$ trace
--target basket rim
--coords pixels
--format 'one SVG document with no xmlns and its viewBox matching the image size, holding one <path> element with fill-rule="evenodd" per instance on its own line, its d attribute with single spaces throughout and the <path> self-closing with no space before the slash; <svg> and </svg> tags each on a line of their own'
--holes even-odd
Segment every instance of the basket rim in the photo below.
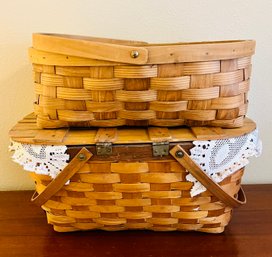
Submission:
<svg viewBox="0 0 272 257">
<path fill-rule="evenodd" d="M 230 59 L 253 55 L 255 51 L 255 41 L 251 39 L 247 40 L 204 41 L 200 42 L 188 42 L 168 43 L 150 44 L 145 42 L 91 37 L 60 34 L 40 33 L 33 33 L 33 47 L 37 50 L 66 55 L 114 62 L 118 62 L 138 65 L 149 64 L 161 64 L 168 63 L 191 62 L 200 61 L 221 60 Z"/>
<path fill-rule="evenodd" d="M 85 41 L 91 41 L 104 42 L 106 43 L 120 45 L 120 44 L 130 46 L 160 46 L 179 45 L 183 45 L 204 44 L 216 44 L 233 43 L 244 42 L 248 41 L 251 42 L 256 40 L 252 39 L 234 39 L 218 40 L 196 41 L 174 42 L 148 43 L 150 42 L 132 40 L 120 39 L 112 39 L 104 37 L 94 37 L 82 35 L 61 34 L 57 33 L 33 33 L 33 37 L 35 37 L 35 35 L 39 35 L 59 37 L 64 38 L 77 39 Z"/>
<path fill-rule="evenodd" d="M 26 116 L 20 121 L 9 131 L 9 135 L 12 140 L 16 142 L 29 144 L 62 145 L 94 145 L 98 142 L 97 136 L 99 129 L 106 130 L 108 129 L 110 134 L 115 132 L 115 136 L 110 142 L 116 145 L 123 144 L 129 145 L 142 144 L 144 143 L 149 144 L 154 142 L 149 135 L 149 129 L 153 128 L 157 129 L 157 127 L 141 128 L 129 128 L 125 127 L 117 128 L 98 128 L 94 127 L 90 128 L 84 128 L 48 129 L 41 129 L 37 127 L 36 118 L 33 113 Z M 170 143 L 187 142 L 198 140 L 211 140 L 231 138 L 248 134 L 256 129 L 256 123 L 249 118 L 245 118 L 243 127 L 235 128 L 227 128 L 201 127 L 191 128 L 187 127 L 169 128 L 159 128 L 167 134 L 168 133 L 167 141 Z"/>
</svg>

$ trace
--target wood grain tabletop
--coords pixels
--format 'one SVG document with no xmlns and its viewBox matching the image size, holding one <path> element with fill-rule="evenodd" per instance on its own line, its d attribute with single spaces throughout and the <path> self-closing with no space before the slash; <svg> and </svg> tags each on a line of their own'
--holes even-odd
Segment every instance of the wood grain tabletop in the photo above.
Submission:
<svg viewBox="0 0 272 257">
<path fill-rule="evenodd" d="M 208 234 L 197 232 L 162 232 L 140 231 L 125 231 L 115 232 L 93 231 L 66 233 L 62 233 L 54 232 L 51 225 L 47 224 L 44 211 L 30 202 L 32 191 L 20 191 L 0 192 L 0 257 L 48 257 L 76 256 L 107 257 L 173 257 L 177 256 L 218 257 L 272 257 L 272 185 L 245 185 L 244 187 L 248 201 L 246 205 L 240 208 L 234 210 L 233 218 L 223 234 Z"/>
</svg>

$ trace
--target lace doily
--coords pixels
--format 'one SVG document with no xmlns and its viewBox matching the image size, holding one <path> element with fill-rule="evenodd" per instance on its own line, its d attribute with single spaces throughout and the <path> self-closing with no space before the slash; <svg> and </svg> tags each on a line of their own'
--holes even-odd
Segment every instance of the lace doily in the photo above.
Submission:
<svg viewBox="0 0 272 257">
<path fill-rule="evenodd" d="M 12 158 L 14 162 L 18 163 L 23 166 L 25 170 L 34 172 L 38 174 L 48 175 L 54 178 L 63 170 L 67 163 L 69 159 L 69 155 L 65 153 L 68 147 L 64 146 L 59 146 L 39 145 L 23 144 L 15 142 L 11 142 L 9 149 L 10 151 L 14 151 Z"/>
<path fill-rule="evenodd" d="M 252 156 L 260 156 L 262 147 L 261 142 L 258 138 L 258 131 L 256 130 L 253 132 L 243 136 L 226 139 L 202 141 L 193 141 L 194 147 L 190 150 L 192 159 L 198 164 L 207 175 L 217 183 L 243 167 L 249 163 L 248 158 Z M 34 145 L 12 142 L 10 148 L 14 153 L 12 157 L 15 162 L 23 166 L 25 170 L 35 172 L 39 174 L 50 175 L 53 179 L 63 170 L 69 160 L 69 155 L 65 153 L 68 147 L 64 146 Z M 206 188 L 189 173 L 186 177 L 187 180 L 194 183 L 190 193 L 192 197 L 206 191 Z"/>
<path fill-rule="evenodd" d="M 258 157 L 261 153 L 262 149 L 262 144 L 258 137 L 258 131 L 256 130 L 251 133 L 247 134 L 243 136 L 226 139 L 215 140 L 201 141 L 193 141 L 194 147 L 190 151 L 192 159 L 201 167 L 204 172 L 208 175 L 216 182 L 221 182 L 225 178 L 237 171 L 241 168 L 245 166 L 249 163 L 248 158 L 252 156 Z M 187 180 L 192 182 L 195 184 L 191 190 L 191 197 L 195 196 L 207 190 L 206 188 L 189 173 L 186 177 Z"/>
</svg>

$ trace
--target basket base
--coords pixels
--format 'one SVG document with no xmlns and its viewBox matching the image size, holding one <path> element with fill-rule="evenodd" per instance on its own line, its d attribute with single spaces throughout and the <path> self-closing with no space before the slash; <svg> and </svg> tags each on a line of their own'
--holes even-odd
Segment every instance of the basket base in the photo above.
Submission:
<svg viewBox="0 0 272 257">
<path fill-rule="evenodd" d="M 48 212 L 47 215 L 48 223 L 53 225 L 54 230 L 57 232 L 73 232 L 77 231 L 98 230 L 111 231 L 134 230 L 146 230 L 166 232 L 175 231 L 196 231 L 208 233 L 222 233 L 229 222 L 231 218 L 232 213 L 232 209 L 227 208 L 224 213 L 218 216 L 195 219 L 188 219 L 186 224 L 183 219 L 178 219 L 176 220 L 172 218 L 153 218 L 147 220 L 147 222 L 138 222 L 136 221 L 123 224 L 115 225 L 108 225 L 100 224 L 94 221 L 89 221 L 87 220 L 69 224 L 64 221 L 67 220 L 67 217 L 55 216 Z M 153 224 L 150 222 L 165 223 L 172 223 L 177 222 L 174 224 L 163 225 L 161 224 Z M 108 223 L 119 223 L 114 219 L 107 219 Z M 219 210 L 216 211 L 219 213 Z"/>
<path fill-rule="evenodd" d="M 89 230 L 95 230 L 114 231 L 135 230 L 149 230 L 159 232 L 184 231 L 182 232 L 191 231 L 195 231 L 207 233 L 215 233 L 213 234 L 223 233 L 225 229 L 225 226 L 213 227 L 207 228 L 209 227 L 202 227 L 202 225 L 198 225 L 192 226 L 188 224 L 183 224 L 186 226 L 180 228 L 174 227 L 166 227 L 160 226 L 162 227 L 142 228 L 136 228 L 116 227 L 106 227 L 94 229 L 86 229 L 86 231 Z M 82 229 L 76 228 L 72 226 L 71 227 L 61 226 L 54 225 L 53 227 L 54 231 L 59 232 L 68 232 L 85 231 Z"/>
</svg>

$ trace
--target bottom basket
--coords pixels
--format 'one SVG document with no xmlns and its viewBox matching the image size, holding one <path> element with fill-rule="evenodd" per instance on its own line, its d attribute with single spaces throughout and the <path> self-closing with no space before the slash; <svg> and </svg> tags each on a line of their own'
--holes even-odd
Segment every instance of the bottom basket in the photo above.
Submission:
<svg viewBox="0 0 272 257">
<path fill-rule="evenodd" d="M 34 172 L 30 173 L 36 184 L 36 192 L 31 200 L 46 211 L 48 222 L 54 226 L 54 230 L 62 232 L 97 229 L 112 231 L 130 229 L 145 229 L 159 231 L 192 230 L 213 233 L 223 232 L 225 227 L 230 221 L 233 208 L 242 205 L 246 200 L 243 192 L 240 187 L 241 180 L 244 170 L 242 166 L 219 183 L 214 182 L 206 173 L 201 165 L 197 164 L 189 154 L 194 145 L 196 139 L 213 139 L 224 138 L 229 141 L 233 148 L 233 138 L 248 135 L 255 129 L 255 123 L 247 119 L 244 128 L 230 129 L 198 128 L 162 129 L 158 128 L 140 129 L 42 130 L 37 128 L 34 118 L 30 118 L 17 124 L 10 132 L 11 138 L 21 144 L 38 144 L 64 146 L 69 162 L 53 180 L 51 176 L 38 174 Z M 188 180 L 189 173 L 203 185 L 207 190 L 194 196 L 190 192 L 195 183 Z M 37 164 L 38 168 L 44 165 L 46 169 L 55 153 L 49 154 L 48 165 L 41 160 Z M 41 148 L 39 153 L 31 153 L 38 158 L 42 158 L 45 154 L 45 150 Z M 27 165 L 31 164 L 28 158 Z"/>
<path fill-rule="evenodd" d="M 64 186 L 41 207 L 46 211 L 48 223 L 53 225 L 55 231 L 64 232 L 83 230 L 100 229 L 109 231 L 113 231 L 129 229 L 145 229 L 159 231 L 171 231 L 180 230 L 184 231 L 193 230 L 211 233 L 221 233 L 229 222 L 232 214 L 232 207 L 225 204 L 208 191 L 192 198 L 190 195 L 191 183 L 181 179 L 179 175 L 185 175 L 185 171 L 177 166 L 175 161 L 170 162 L 154 163 L 132 163 L 128 164 L 120 163 L 92 163 L 91 172 L 87 173 L 83 172 L 74 176 L 69 185 Z M 243 168 L 220 183 L 221 187 L 230 195 L 236 195 L 240 187 L 240 181 L 243 174 Z M 36 182 L 37 191 L 41 192 L 51 181 L 50 177 L 33 173 L 31 175 Z M 167 174 L 163 172 L 157 176 L 158 168 L 163 170 L 170 165 L 176 169 L 175 173 Z M 151 173 L 145 173 L 142 184 L 136 177 L 141 177 L 135 174 L 143 174 L 143 169 L 146 165 L 151 166 L 149 172 Z M 92 175 L 93 171 L 101 170 L 107 166 L 108 171 L 99 178 Z M 113 184 L 120 175 L 122 182 L 127 184 Z M 132 166 L 134 174 L 122 173 L 126 171 L 131 172 Z M 131 186 L 128 182 L 134 182 Z"/>
</svg>

